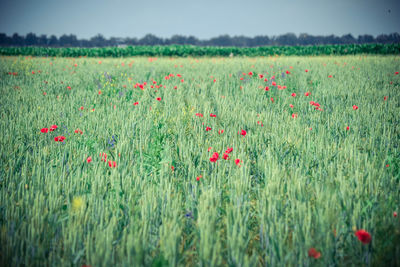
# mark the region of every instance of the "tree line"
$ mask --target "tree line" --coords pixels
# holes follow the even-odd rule
[[[283,45],[288,46],[323,45],[360,44],[374,44],[372,43],[387,44],[400,43],[400,33],[382,34],[375,37],[371,35],[360,35],[356,38],[350,34],[344,35],[340,37],[335,35],[321,36],[316,36],[303,33],[298,35],[291,33],[271,37],[265,36],[258,36],[252,37],[223,35],[205,40],[201,40],[193,36],[174,35],[169,38],[161,38],[149,33],[140,39],[128,37],[124,38],[112,37],[108,39],[99,34],[89,39],[78,39],[76,35],[71,34],[67,35],[65,34],[59,37],[43,35],[38,36],[33,33],[28,33],[25,37],[15,33],[10,37],[3,33],[0,33],[0,46],[6,47],[11,46],[17,47],[28,46],[53,47],[105,47],[128,46],[161,45],[184,45],[207,46],[218,46],[227,47],[229,46],[240,47],[277,46]]]

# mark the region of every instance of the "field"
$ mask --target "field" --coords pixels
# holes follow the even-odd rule
[[[400,132],[400,57],[364,55],[360,56],[173,58],[94,58],[0,57],[1,128],[0,209],[0,266],[330,266],[400,265],[400,164],[399,136]]]

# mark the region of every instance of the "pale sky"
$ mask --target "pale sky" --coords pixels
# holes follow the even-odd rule
[[[171,0],[167,1],[157,0],[138,1],[134,0],[35,0],[0,0],[0,32],[11,36],[15,32],[23,35],[32,32],[38,35],[43,34],[60,36],[64,34],[75,34],[79,38],[91,38],[99,33],[107,37],[135,37],[140,38],[149,33],[165,38],[177,34],[188,36],[192,35],[200,39],[206,39],[224,34],[252,37],[259,35],[273,36],[288,33],[306,33],[314,35],[328,35],[333,34],[339,36],[350,33],[355,37],[361,34],[370,34],[374,36],[384,33],[400,32],[400,0],[280,0],[257,0],[253,1],[221,0]]]

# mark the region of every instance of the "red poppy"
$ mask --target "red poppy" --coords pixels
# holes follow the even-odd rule
[[[58,127],[57,125],[52,125],[49,130],[52,131],[56,130]]]
[[[42,128],[40,131],[43,133],[47,133],[49,129],[47,128]]]
[[[306,74],[309,70],[307,69],[305,70]]]
[[[213,148],[211,147],[209,147],[208,150],[208,152]]]
[[[209,130],[213,129],[207,126],[205,130],[207,131],[211,131]]]
[[[353,106],[353,110],[357,110],[358,108],[358,106],[354,105]]]
[[[366,244],[370,243],[372,238],[371,239],[371,235],[368,232],[363,229],[359,229],[361,230],[358,230],[355,234],[360,241],[364,244]]]
[[[293,113],[292,116],[292,118],[297,118],[298,116],[298,114],[297,113]]]
[[[276,82],[274,80],[272,83],[272,86],[276,86]]]
[[[233,148],[229,148],[229,146],[226,151],[224,152],[228,154],[232,152],[233,150]]]
[[[241,166],[240,163],[243,162],[239,159],[235,159],[235,164],[240,167]]]
[[[330,75],[329,74],[328,78],[332,78],[334,76]]]
[[[69,86],[66,87],[68,88],[66,89],[71,90],[71,87]]]
[[[43,95],[47,95],[47,93],[45,92],[43,92]]]
[[[397,217],[397,212],[395,210],[393,213],[394,218],[395,217]]]
[[[90,156],[86,159],[87,163],[90,163],[92,161],[92,157]]]
[[[253,75],[253,72],[249,72],[248,75],[251,76]]]
[[[295,107],[291,104],[289,105],[291,109],[292,108]]]
[[[289,72],[287,69],[286,74],[290,74],[290,70]]]
[[[318,252],[315,248],[310,248],[308,252],[309,257],[315,258],[316,259],[320,258],[321,254],[322,253]]]
[[[203,117],[203,114],[199,113],[194,114],[199,117]]]
[[[198,176],[196,178],[197,181],[201,180],[199,179],[202,178],[202,175]]]
[[[79,128],[74,131],[76,133],[83,134],[82,130],[80,130]]]
[[[110,168],[115,168],[116,166],[116,162],[114,161],[109,161],[108,164]]]
[[[211,158],[210,156],[210,161],[212,162],[216,162],[218,160],[219,156],[220,155],[216,152],[214,152],[212,156]]]
[[[239,134],[243,136],[246,136],[247,132],[246,131],[242,129],[241,131],[238,131],[238,135]]]
[[[229,155],[226,153],[223,154],[223,159],[226,160],[230,159],[229,158]]]
[[[135,106],[139,104],[139,102],[136,102],[132,105],[136,105]]]
[[[258,75],[261,80],[264,76],[261,74]]]
[[[161,97],[157,97],[156,99],[157,101],[161,101]]]
[[[346,128],[347,131],[350,129],[348,125]]]
[[[218,131],[218,134],[221,134],[225,131],[222,129]]]
[[[396,70],[395,75],[398,75],[400,73],[397,71]]]
[[[388,168],[388,167],[391,165],[387,164],[384,166]]]
[[[274,102],[274,99],[272,97],[270,98],[271,102]]]
[[[311,94],[308,92],[307,92],[303,95],[308,96]]]
[[[386,101],[388,97],[386,96],[384,96],[384,101]]]
[[[98,93],[100,96],[102,92],[99,90]]]
[[[296,97],[296,93],[292,93],[291,95],[292,97]]]
[[[216,115],[212,113],[211,112],[210,117],[216,117]]]
[[[53,139],[57,142],[62,142],[66,139],[65,138],[64,136],[58,136]]]
[[[173,166],[171,166],[171,170],[174,171],[175,167]]]
[[[269,91],[269,87],[267,85],[265,88],[265,91]]]

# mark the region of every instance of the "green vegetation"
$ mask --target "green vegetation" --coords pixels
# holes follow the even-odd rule
[[[400,152],[399,147],[400,115],[400,62],[398,56],[367,56],[217,58],[109,58],[1,57],[0,68],[1,121],[0,156],[0,266],[295,266],[400,265],[400,219],[394,212],[400,212]],[[111,49],[55,49],[23,48],[26,54],[61,53],[65,56],[96,55],[96,51],[109,55],[126,56],[141,48]],[[362,228],[373,237],[361,242],[354,233]],[[233,148],[228,160],[222,158],[227,148]],[[217,162],[209,161],[215,152],[220,153]],[[170,49],[166,46],[145,49]],[[123,55],[114,51],[129,51]]]
[[[142,56],[160,56],[183,57],[194,56],[192,57],[205,56],[247,56],[252,57],[282,55],[289,56],[320,55],[344,55],[367,54],[377,54],[381,55],[400,54],[400,44],[364,44],[360,45],[353,44],[349,45],[332,45],[310,46],[270,46],[246,48],[234,47],[216,47],[184,46],[175,45],[165,46],[130,46],[123,48],[112,47],[102,48],[57,48],[35,47],[0,47],[0,55],[25,55],[38,56],[77,57],[81,56],[94,57],[119,57]]]

